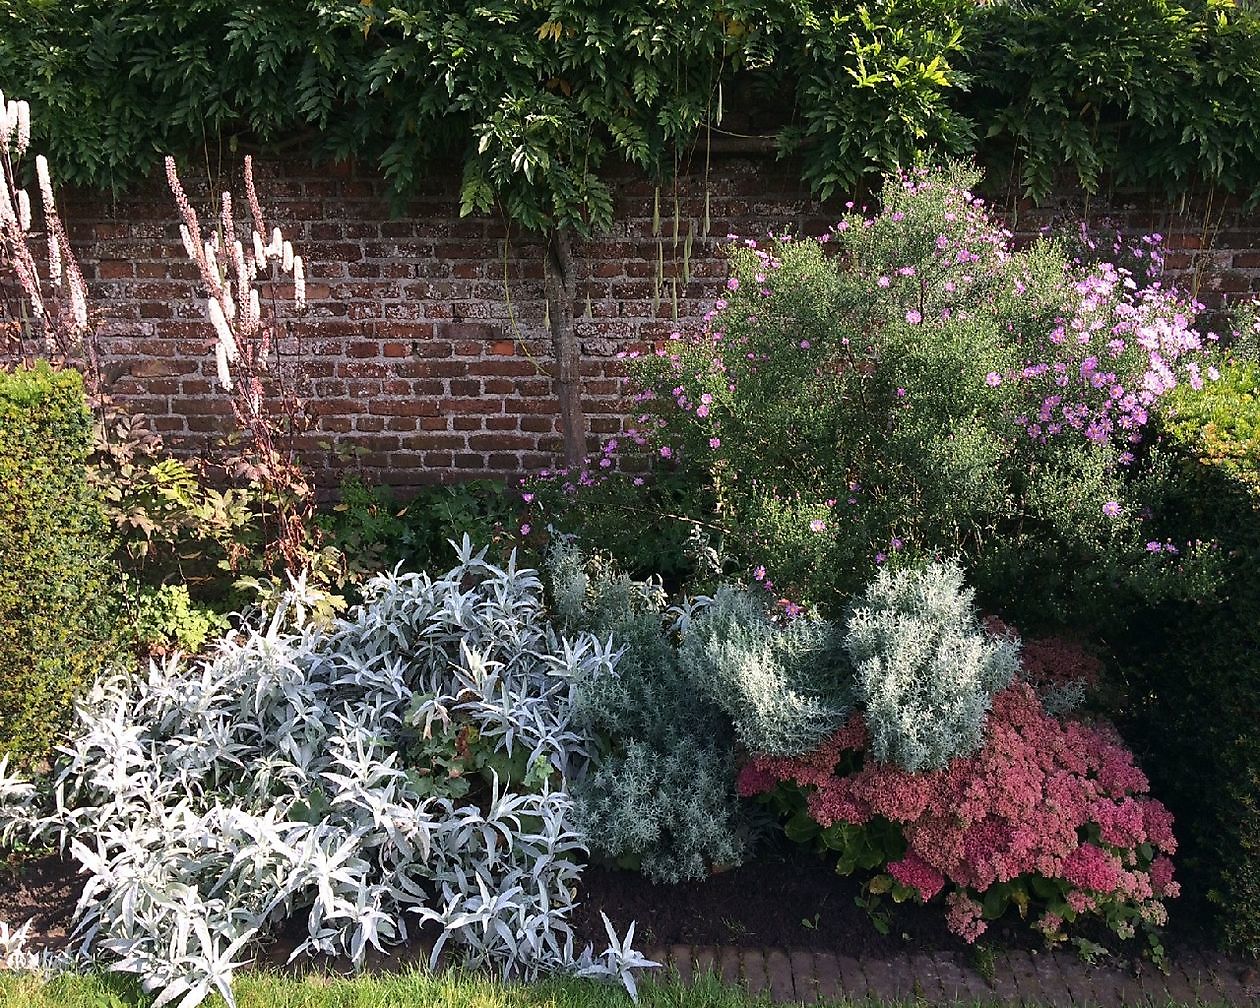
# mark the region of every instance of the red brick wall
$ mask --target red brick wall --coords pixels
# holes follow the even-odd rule
[[[496,219],[459,219],[454,178],[439,178],[399,216],[390,213],[380,182],[353,172],[269,164],[256,170],[264,209],[306,259],[309,311],[293,325],[289,351],[300,347],[315,422],[304,455],[325,485],[335,484],[339,453],[355,452],[367,477],[402,487],[476,475],[508,475],[550,466],[558,459],[557,406],[548,372],[553,360],[545,330],[541,247]],[[674,244],[674,193],[660,193],[660,238],[653,235],[654,186],[630,179],[617,186],[616,224],[611,235],[574,247],[580,271],[578,310],[590,445],[621,428],[622,408],[616,351],[661,338],[672,329],[697,325],[727,269],[719,251],[728,233],[763,236],[769,229],[820,232],[838,211],[809,199],[793,171],[774,161],[715,159],[710,177],[687,176],[678,180],[679,242]],[[71,234],[99,307],[107,314],[101,344],[115,392],[149,415],[154,426],[175,443],[198,451],[226,429],[229,405],[217,385],[193,269],[182,251],[170,195],[158,185],[114,202],[82,196],[67,203]],[[1026,233],[1062,211],[1112,218],[1128,230],[1164,232],[1173,251],[1167,264],[1210,303],[1222,293],[1260,289],[1260,222],[1232,206],[1196,201],[1171,209],[1158,199],[1112,200],[1103,208],[1064,201],[1035,212],[1011,213],[1016,230]],[[689,285],[681,281],[684,238],[694,228]],[[655,299],[658,252],[663,241],[665,287]],[[710,236],[702,236],[706,186],[709,192]],[[676,324],[669,277],[679,277]]]

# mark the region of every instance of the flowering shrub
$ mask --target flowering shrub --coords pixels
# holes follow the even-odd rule
[[[1176,850],[1171,817],[1163,805],[1147,796],[1148,782],[1111,728],[1051,717],[1029,684],[1017,681],[994,696],[984,744],[976,754],[957,758],[941,769],[915,773],[876,759],[863,716],[856,714],[820,748],[795,758],[757,756],[741,772],[738,785],[742,796],[765,795],[788,819],[789,835],[836,852],[841,874],[861,869],[877,872],[866,884],[871,893],[927,902],[945,894],[949,928],[970,943],[1012,905],[1052,942],[1063,940],[1071,926],[1088,917],[1099,918],[1120,937],[1131,937],[1139,926],[1151,931],[1167,919],[1163,900],[1179,894],[1169,857]]]
[[[889,178],[878,214],[847,213],[822,240],[742,241],[731,248],[732,274],[702,333],[676,335],[650,354],[630,355],[638,422],[629,439],[664,466],[678,466],[704,487],[694,499],[713,498],[717,513],[689,516],[722,526],[726,548],[750,568],[763,564],[780,591],[835,607],[862,584],[871,566],[905,554],[957,551],[984,599],[1016,603],[1021,621],[1079,621],[1081,613],[1120,604],[1123,587],[1140,578],[1142,595],[1175,590],[1198,560],[1198,547],[1168,540],[1145,507],[1160,465],[1141,454],[1143,434],[1158,403],[1179,382],[1194,388],[1213,378],[1213,339],[1194,330],[1199,305],[1126,267],[1077,264],[1051,239],[1019,251],[972,191],[978,175],[954,168]]]

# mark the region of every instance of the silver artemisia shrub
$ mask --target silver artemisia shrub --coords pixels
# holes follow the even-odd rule
[[[718,866],[740,864],[758,830],[757,811],[738,799],[734,783],[742,750],[795,754],[810,749],[843,723],[852,706],[852,677],[839,628],[811,615],[788,621],[774,619],[763,598],[735,585],[721,584],[713,597],[686,598],[672,603],[658,578],[636,582],[595,557],[586,559],[572,542],[555,541],[548,559],[558,617],[566,629],[616,641],[620,653],[615,668],[588,664],[576,676],[575,718],[599,749],[591,770],[573,785],[579,819],[595,853],[663,884],[702,879]]]
[[[856,696],[863,706],[875,760],[893,763],[911,772],[943,768],[955,757],[979,750],[993,695],[1005,687],[1019,670],[1019,641],[987,633],[974,606],[974,591],[964,586],[964,573],[956,563],[933,563],[920,567],[879,571],[875,581],[855,600],[847,623],[845,644],[854,667]]]
[[[0,766],[0,840],[20,833],[59,841],[87,870],[76,934],[79,954],[140,975],[146,988],[190,1008],[216,989],[231,1003],[230,977],[251,946],[286,918],[305,917],[306,937],[294,952],[347,956],[355,963],[428,924],[434,932],[433,960],[446,947],[468,963],[527,978],[556,968],[623,977],[645,961],[617,939],[603,956],[575,955],[570,921],[585,846],[572,824],[569,778],[587,757],[587,746],[572,726],[574,680],[612,670],[616,655],[591,634],[559,635],[546,620],[536,572],[492,565],[465,540],[456,567],[444,575],[379,575],[366,585],[363,603],[330,629],[285,630],[280,615],[227,637],[206,662],[153,664],[146,677],[103,676],[81,705],[47,807]]]

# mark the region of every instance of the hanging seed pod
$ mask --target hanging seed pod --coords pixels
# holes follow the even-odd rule
[[[544,318],[543,322],[544,328],[549,332],[551,328],[550,309],[550,302],[546,301],[544,305]]]
[[[673,244],[676,250],[679,242],[680,224],[680,210],[679,199],[676,192],[674,198],[673,236]]]
[[[704,216],[703,235],[708,238],[711,225],[710,206],[710,199],[711,193],[706,183],[706,189],[704,199]]]
[[[663,240],[658,240],[658,252],[655,276],[655,286],[658,298],[664,281],[663,260],[664,262],[663,249]]]
[[[722,83],[719,81],[718,85],[716,119],[717,124],[721,124],[723,117],[723,92]]]
[[[671,278],[672,308],[672,319],[676,322],[679,318],[678,286],[676,278]]]
[[[655,190],[654,197],[652,228],[652,235],[657,237],[660,233],[660,189],[658,185]]]
[[[586,300],[585,319],[588,320],[593,320],[593,308],[591,294],[588,292]]]
[[[689,221],[688,229],[683,248],[683,265],[684,283],[689,285],[691,281],[690,262],[692,248],[695,235],[695,221]]]

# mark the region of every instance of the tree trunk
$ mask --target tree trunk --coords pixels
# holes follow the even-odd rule
[[[570,241],[566,229],[558,228],[548,235],[545,268],[545,286],[556,365],[554,378],[559,406],[566,467],[575,471],[583,468],[586,457],[586,427],[582,398],[582,385],[580,369],[581,351],[575,328],[574,308],[576,297],[576,285]]]

